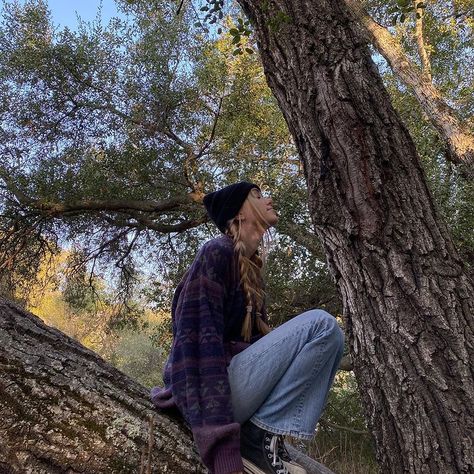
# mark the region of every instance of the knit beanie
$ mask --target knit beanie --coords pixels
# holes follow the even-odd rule
[[[236,216],[252,188],[256,188],[260,190],[258,186],[250,182],[242,181],[228,186],[204,196],[203,201],[208,214],[211,219],[217,226],[222,233],[225,233],[227,222]]]

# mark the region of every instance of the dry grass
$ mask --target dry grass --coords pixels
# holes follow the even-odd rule
[[[318,433],[313,440],[304,442],[304,441],[294,439],[290,440],[293,445],[337,474],[378,474],[379,472],[372,446],[369,437],[359,435],[358,437],[351,433],[347,433],[340,431],[327,434],[325,433]]]

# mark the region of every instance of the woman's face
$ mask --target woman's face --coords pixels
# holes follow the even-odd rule
[[[271,196],[265,196],[256,188],[252,188],[249,195],[241,209],[240,214],[248,221],[259,221],[263,220],[267,228],[274,226],[278,221],[278,215],[273,207],[273,202]],[[248,202],[251,201],[251,204]]]

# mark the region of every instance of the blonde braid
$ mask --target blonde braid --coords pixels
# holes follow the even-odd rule
[[[268,334],[271,330],[262,318],[262,310],[264,303],[265,293],[262,286],[262,281],[261,270],[263,263],[257,251],[249,258],[245,256],[246,250],[244,242],[240,239],[241,229],[241,223],[238,218],[234,218],[230,223],[227,230],[227,234],[233,238],[234,245],[234,249],[238,256],[240,280],[246,300],[247,306],[241,334],[246,342],[250,341],[252,333],[252,311],[255,306],[257,318],[257,328],[261,334]]]

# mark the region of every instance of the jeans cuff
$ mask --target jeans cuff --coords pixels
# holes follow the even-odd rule
[[[310,440],[314,437],[315,433],[302,433],[298,431],[281,429],[270,426],[261,421],[254,416],[250,418],[251,422],[260,428],[273,434],[289,436],[300,439],[306,440]]]

